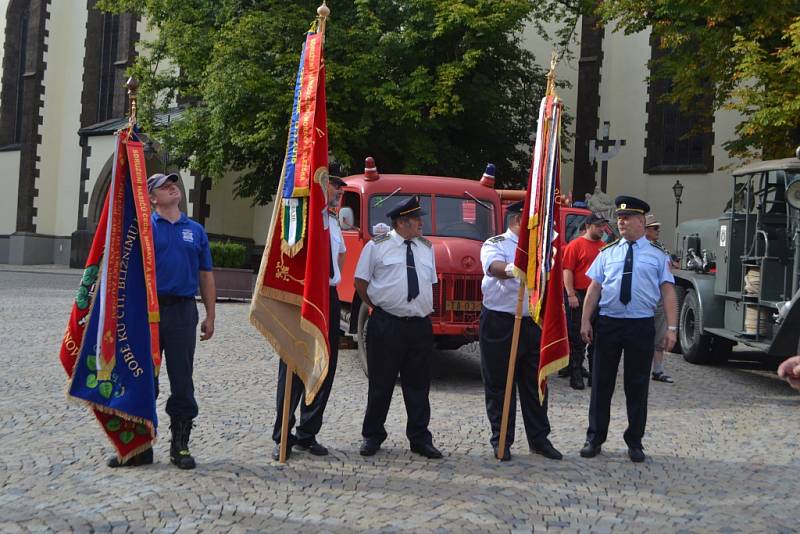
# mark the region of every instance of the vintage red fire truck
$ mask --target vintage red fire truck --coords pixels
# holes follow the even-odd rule
[[[353,282],[355,268],[363,246],[378,233],[389,230],[378,226],[390,224],[386,214],[397,203],[416,194],[427,214],[423,218],[423,234],[433,243],[439,282],[433,286],[434,311],[431,317],[436,349],[456,349],[477,339],[482,296],[480,287],[483,274],[480,262],[480,247],[485,240],[505,231],[505,206],[524,197],[525,191],[495,189],[492,173],[489,168],[480,181],[460,178],[414,175],[380,174],[372,158],[367,158],[364,174],[348,176],[338,217],[348,251],[338,291],[342,305],[343,330],[356,338],[361,364],[366,373],[366,335],[370,312],[355,292]],[[569,207],[562,211],[562,227],[568,240],[575,236],[582,221],[590,213],[587,209]]]

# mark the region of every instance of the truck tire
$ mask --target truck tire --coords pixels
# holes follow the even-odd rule
[[[359,310],[357,326],[357,351],[360,365],[364,373],[368,378],[367,344],[366,339],[367,330],[369,319],[369,310],[367,305],[362,303],[359,307]]]
[[[712,352],[712,336],[703,332],[702,316],[700,312],[699,300],[694,289],[688,289],[680,310],[679,327],[679,339],[684,358],[687,362],[695,364],[708,364],[714,362],[714,356]]]
[[[685,299],[687,288],[676,284],[674,288],[676,296],[676,309],[679,315],[681,311],[683,303]],[[676,338],[676,342],[673,348],[670,352],[677,354],[682,354],[683,352],[679,333],[678,331]]]

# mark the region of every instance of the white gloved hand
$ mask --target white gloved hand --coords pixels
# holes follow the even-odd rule
[[[509,278],[513,278],[514,276],[514,264],[512,263],[508,263],[505,268],[505,273]]]
[[[387,233],[391,230],[390,226],[386,224],[381,222],[382,223],[378,223],[373,226],[373,233],[375,236]]]

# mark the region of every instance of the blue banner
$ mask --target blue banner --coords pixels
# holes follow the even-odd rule
[[[125,446],[142,439],[158,426],[155,399],[155,376],[150,343],[150,332],[139,226],[136,217],[130,180],[126,176],[123,215],[121,219],[121,246],[118,255],[120,263],[119,277],[117,281],[118,299],[116,310],[117,324],[116,349],[114,367],[109,380],[99,380],[97,374],[97,362],[98,346],[97,331],[100,313],[99,298],[94,298],[84,338],[69,389],[69,395],[85,401],[101,413],[122,415],[123,419],[114,417],[103,422],[108,435],[116,433],[116,438]],[[105,256],[110,257],[107,250]]]

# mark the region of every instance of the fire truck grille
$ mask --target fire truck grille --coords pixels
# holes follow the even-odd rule
[[[457,275],[445,274],[440,277],[439,283],[433,286],[434,311],[431,319],[453,324],[472,324],[479,320],[482,298],[480,286],[482,277],[478,275]]]

